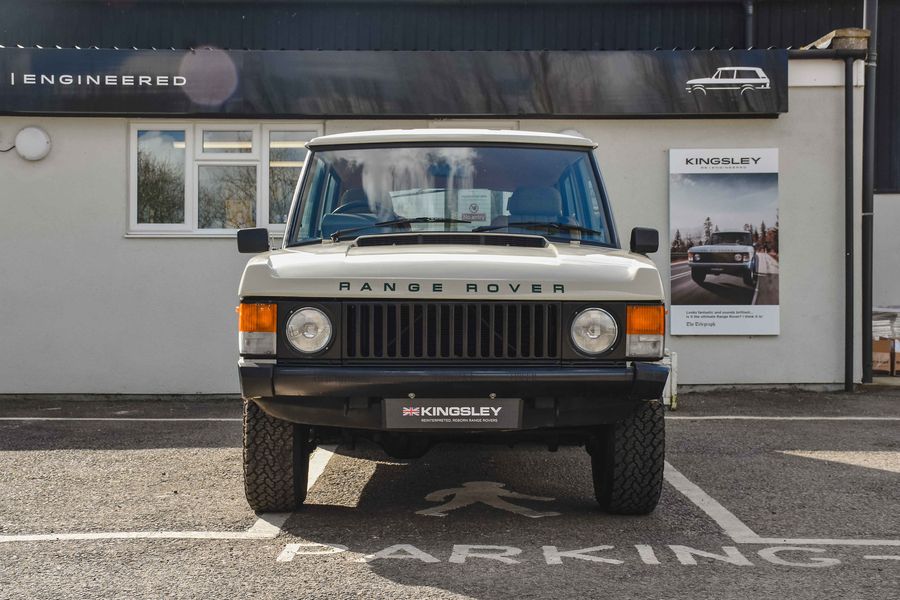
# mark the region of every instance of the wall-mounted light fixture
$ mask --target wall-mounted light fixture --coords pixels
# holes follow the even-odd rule
[[[15,148],[18,154],[26,160],[33,161],[37,161],[46,157],[49,153],[51,149],[51,140],[49,134],[42,128],[35,126],[28,126],[19,131],[15,139]]]

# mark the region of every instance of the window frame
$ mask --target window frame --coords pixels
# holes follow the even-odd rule
[[[139,234],[144,233],[158,234],[163,233],[187,233],[193,230],[194,218],[191,199],[193,186],[192,159],[193,138],[190,124],[171,122],[154,122],[152,123],[132,123],[129,130],[129,210],[128,227],[129,233]],[[137,179],[138,131],[183,131],[185,135],[185,147],[184,172],[185,176],[184,195],[184,223],[138,223],[138,183]]]
[[[222,161],[259,160],[260,154],[260,123],[230,121],[213,123],[203,122],[195,122],[194,127],[195,143],[193,160],[198,161]],[[251,131],[251,152],[203,152],[203,134],[207,131]]]
[[[255,217],[256,227],[265,227],[278,238],[284,235],[285,224],[269,224],[270,204],[269,192],[270,178],[269,137],[272,131],[294,131],[307,133],[310,139],[323,135],[324,121],[228,121],[224,122],[136,120],[129,123],[127,144],[128,176],[127,226],[124,237],[153,237],[232,238],[236,236],[237,229],[199,229],[199,166],[252,165],[256,167],[256,196]],[[184,223],[137,223],[138,207],[137,155],[139,131],[183,131],[185,140],[184,167]],[[202,132],[211,131],[229,131],[250,130],[252,134],[253,153],[202,153]],[[296,185],[291,198],[291,206],[298,193]],[[309,151],[304,161],[304,166],[310,155]]]

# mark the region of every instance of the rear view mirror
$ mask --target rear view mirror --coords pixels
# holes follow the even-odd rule
[[[652,253],[657,251],[659,247],[659,234],[657,230],[651,228],[635,227],[631,233],[630,250],[635,253],[646,254]]]
[[[242,229],[237,232],[237,242],[239,253],[260,253],[270,251],[269,238],[269,234],[267,228],[249,228],[247,229]]]

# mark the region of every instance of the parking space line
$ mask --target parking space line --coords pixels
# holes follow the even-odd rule
[[[866,555],[862,558],[869,560],[895,560],[900,561],[900,555]]]
[[[139,531],[137,532],[106,532],[84,533],[35,534],[13,535],[0,535],[0,543],[7,542],[69,541],[88,540],[144,539],[269,539],[274,536],[255,534],[248,531],[230,532],[182,531]]]
[[[308,475],[308,483],[307,492],[311,489],[323,472],[336,451],[337,445],[322,445],[317,448],[310,459]]]
[[[136,417],[0,417],[0,421],[95,421],[100,422],[109,421],[113,422],[117,421],[128,422],[241,422],[242,418],[168,418]]]
[[[814,538],[795,538],[761,537],[717,501],[688,479],[670,464],[666,461],[664,474],[665,480],[674,487],[717,523],[722,529],[736,544],[783,545],[809,545],[870,546],[900,546],[900,540],[870,539]]]
[[[900,421],[900,417],[846,416],[763,416],[741,415],[707,415],[701,416],[679,415],[667,415],[666,420],[698,420],[773,421],[876,421],[895,422]],[[59,421],[64,422],[68,421],[125,422],[241,422],[242,418],[165,418],[143,417],[0,417],[0,421]]]
[[[900,417],[845,416],[758,416],[736,415],[716,415],[700,416],[678,415],[667,415],[665,420],[733,420],[738,421],[742,420],[751,421],[877,421],[893,422],[900,421]]]
[[[268,513],[259,515],[257,520],[247,531],[150,531],[40,534],[0,535],[0,543],[19,542],[61,541],[135,539],[196,539],[219,540],[247,540],[274,539],[281,533],[281,529],[292,513]],[[310,468],[308,482],[308,489],[312,488],[325,469],[336,449],[336,445],[319,446],[310,458]]]
[[[821,538],[786,538],[764,537],[756,537],[754,538],[734,538],[735,543],[748,544],[775,545],[812,545],[816,546],[825,545],[848,546],[900,546],[900,540],[868,539]]]
[[[258,519],[246,532],[264,536],[270,539],[278,536],[282,528],[292,513],[267,513],[258,515]],[[307,492],[312,488],[324,471],[328,463],[334,455],[337,445],[324,445],[316,448],[310,458],[309,464]]]
[[[739,538],[758,538],[759,536],[717,501],[688,479],[666,460],[664,474],[666,481],[692,502],[719,525],[725,533],[735,541]]]

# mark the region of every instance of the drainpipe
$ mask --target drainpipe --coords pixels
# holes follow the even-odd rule
[[[854,152],[853,125],[854,115],[853,100],[854,88],[853,73],[854,59],[847,56],[844,60],[845,65],[844,80],[844,104],[845,120],[844,125],[845,147],[844,151],[845,191],[845,333],[844,341],[845,345],[844,356],[845,360],[844,389],[847,393],[854,391],[854,361],[855,357],[854,346],[855,339],[854,330],[855,313],[854,300],[855,293],[854,254],[855,205],[854,198]]]
[[[844,331],[844,390],[854,391],[855,346],[854,341],[855,301],[854,244],[855,240],[854,171],[854,150],[853,65],[856,60],[863,60],[867,55],[866,50],[856,49],[835,49],[798,50],[788,50],[789,59],[819,59],[840,60],[844,61],[844,143],[845,241],[845,298]]]
[[[877,47],[878,0],[866,0],[864,27],[870,31],[865,70],[862,167],[862,275],[862,339],[863,383],[873,382],[872,369],[873,267],[874,158],[875,106]]]
[[[745,23],[745,37],[746,47],[751,49],[755,44],[755,38],[754,31],[755,33],[754,17],[754,0],[743,0]]]

